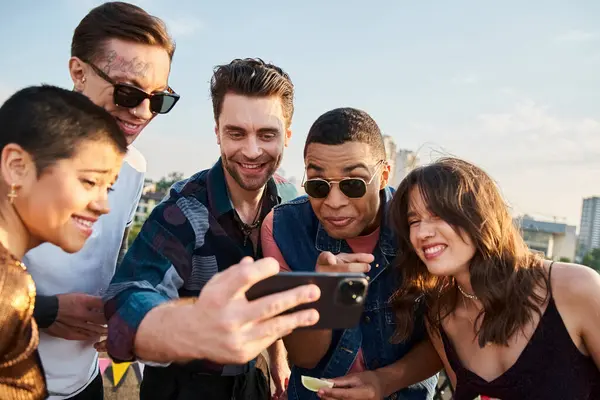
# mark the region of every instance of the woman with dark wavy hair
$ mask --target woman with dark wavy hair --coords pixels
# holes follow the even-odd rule
[[[479,395],[503,399],[600,399],[600,275],[588,267],[547,261],[527,248],[494,181],[481,169],[467,162],[454,158],[444,158],[432,164],[414,170],[401,182],[390,208],[393,223],[398,232],[400,243],[397,265],[403,275],[401,286],[392,298],[398,321],[397,340],[406,339],[414,326],[414,307],[425,307],[429,335],[455,388],[455,400],[471,400]]]

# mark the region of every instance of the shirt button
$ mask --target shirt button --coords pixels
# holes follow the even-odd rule
[[[365,316],[364,320],[365,322],[365,323],[369,324],[371,320],[369,316]]]

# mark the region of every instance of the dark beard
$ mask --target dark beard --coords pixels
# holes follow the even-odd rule
[[[269,164],[264,180],[259,181],[245,182],[242,176],[238,172],[236,168],[226,158],[222,155],[223,164],[225,168],[230,175],[239,186],[243,189],[247,191],[255,191],[260,189],[264,187],[267,182],[275,173],[279,167],[282,160],[282,155],[273,163],[271,160],[264,164]]]

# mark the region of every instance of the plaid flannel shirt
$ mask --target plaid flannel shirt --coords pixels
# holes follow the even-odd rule
[[[256,255],[250,239],[246,244],[227,190],[221,159],[210,170],[203,171],[173,185],[168,196],[151,213],[118,269],[104,297],[108,329],[107,349],[111,357],[118,361],[131,361],[135,359],[133,345],[138,326],[150,310],[167,301],[185,297],[198,296],[203,286],[218,272],[240,261],[244,256],[261,257],[260,244]],[[295,186],[276,175],[267,182],[261,213],[261,219],[277,204],[297,197]],[[213,365],[215,374],[224,367]]]

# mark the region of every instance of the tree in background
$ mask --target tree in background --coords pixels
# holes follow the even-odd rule
[[[175,171],[169,173],[166,177],[162,177],[156,184],[156,192],[160,192],[167,193],[170,188],[173,184],[183,179],[183,173]]]
[[[184,176],[182,172],[174,171],[169,173],[166,177],[163,176],[159,181],[155,183],[155,193],[160,193],[161,197],[166,195],[173,184],[183,179]],[[133,224],[128,235],[128,244],[130,247],[134,240],[137,236],[143,224],[144,217],[142,220],[138,220]],[[152,183],[151,179],[146,179],[144,183],[148,184]],[[146,194],[141,196],[143,201],[145,196],[150,194]]]
[[[582,261],[582,264],[587,266],[597,271],[598,272],[600,272],[600,248],[596,248],[588,252],[584,257]]]
[[[135,239],[139,233],[143,224],[144,223],[136,222],[131,227],[130,232],[129,230],[127,241],[128,239],[128,247],[130,247]]]

